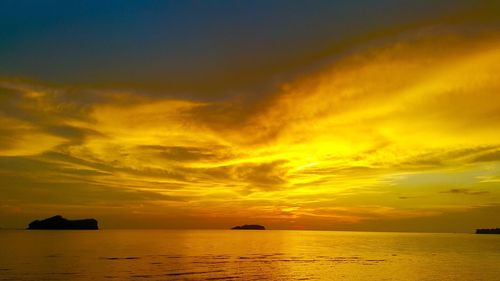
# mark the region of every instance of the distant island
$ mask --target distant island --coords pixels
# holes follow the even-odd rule
[[[240,226],[236,226],[231,229],[233,230],[265,230],[266,228],[264,226],[260,225],[244,225]]]
[[[27,229],[30,230],[98,230],[98,224],[97,220],[93,219],[69,220],[59,215],[58,215],[42,220],[36,220],[30,223]]]
[[[476,234],[500,234],[500,228],[495,228],[493,229],[476,229]]]

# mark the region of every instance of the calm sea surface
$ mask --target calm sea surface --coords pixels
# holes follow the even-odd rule
[[[226,280],[431,280],[500,280],[500,235],[446,234],[383,233],[307,231],[242,231],[220,230],[111,230],[89,231],[43,231],[1,230],[0,235],[0,280]]]

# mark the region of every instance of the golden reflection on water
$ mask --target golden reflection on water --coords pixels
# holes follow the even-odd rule
[[[304,280],[494,280],[500,276],[500,236],[461,234],[372,233],[364,232],[281,231],[182,230],[102,230],[98,231],[0,231],[0,239],[2,246],[0,253],[0,280]]]

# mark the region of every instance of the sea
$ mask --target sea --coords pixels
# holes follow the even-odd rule
[[[140,281],[159,280],[374,280],[438,280],[482,280],[489,281],[500,280],[500,235],[362,232],[255,230],[140,230],[54,231],[0,230],[0,280],[31,280],[35,281],[50,280],[136,280]]]

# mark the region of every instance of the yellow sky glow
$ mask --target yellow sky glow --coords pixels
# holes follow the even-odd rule
[[[7,139],[2,138],[1,156],[35,161],[32,168],[4,168],[1,174],[26,179],[26,185],[58,183],[68,198],[72,195],[83,198],[81,202],[64,203],[51,193],[39,195],[51,198],[48,202],[24,202],[14,193],[0,207],[17,213],[35,206],[50,212],[61,208],[73,214],[99,213],[103,210],[114,216],[137,216],[147,219],[161,217],[172,222],[174,216],[187,222],[176,222],[175,226],[192,226],[189,218],[201,218],[211,223],[217,220],[221,225],[236,222],[261,221],[277,228],[316,228],[341,229],[383,220],[380,230],[406,219],[417,225],[418,219],[499,206],[498,184],[500,177],[500,39],[490,34],[471,40],[457,36],[444,36],[422,33],[410,38],[395,38],[389,43],[375,44],[277,86],[274,91],[258,100],[237,100],[201,101],[141,96],[126,92],[105,93],[107,99],[82,103],[69,91],[4,80],[3,87],[19,92],[0,96],[5,101],[21,100],[17,112],[0,115],[0,120]],[[105,195],[84,195],[97,189]],[[90,205],[96,206],[91,212],[86,207]]]

